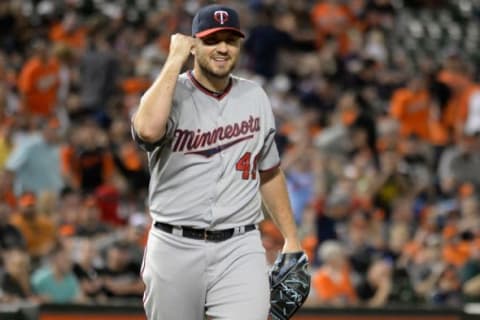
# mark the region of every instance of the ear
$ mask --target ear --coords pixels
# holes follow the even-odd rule
[[[191,47],[190,52],[194,57],[195,55],[195,44]]]

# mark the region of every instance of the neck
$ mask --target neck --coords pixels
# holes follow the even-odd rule
[[[230,80],[230,75],[223,77],[217,77],[211,74],[206,73],[200,68],[198,64],[195,64],[193,74],[196,80],[205,88],[214,92],[223,92],[228,87]]]

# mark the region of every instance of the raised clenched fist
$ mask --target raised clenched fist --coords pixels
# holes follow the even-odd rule
[[[169,55],[175,58],[181,59],[182,62],[185,62],[189,56],[189,55],[194,44],[194,39],[193,37],[178,33],[171,35],[170,47],[169,50]]]

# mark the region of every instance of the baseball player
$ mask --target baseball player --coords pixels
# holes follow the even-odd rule
[[[145,285],[144,304],[148,320],[203,320],[205,315],[210,319],[266,320],[270,306],[270,288],[265,253],[257,226],[263,218],[261,207],[262,199],[285,238],[284,252],[301,252],[282,172],[279,168],[280,160],[274,140],[275,131],[274,120],[268,97],[259,85],[231,74],[239,57],[243,34],[240,28],[238,14],[230,7],[211,5],[199,9],[192,22],[192,35],[172,34],[169,54],[160,74],[142,98],[138,109],[132,120],[132,133],[136,142],[147,151],[150,171],[149,200],[153,223],[145,251],[142,274]],[[183,66],[190,54],[195,58],[193,70],[180,74]]]

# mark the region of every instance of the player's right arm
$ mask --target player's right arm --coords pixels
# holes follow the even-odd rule
[[[133,119],[133,126],[136,133],[144,142],[150,143],[154,143],[160,140],[165,134],[167,127],[168,118],[170,114],[177,78],[192,49],[194,41],[192,37],[177,33],[171,36],[169,54],[160,74],[141,99],[139,107]]]

